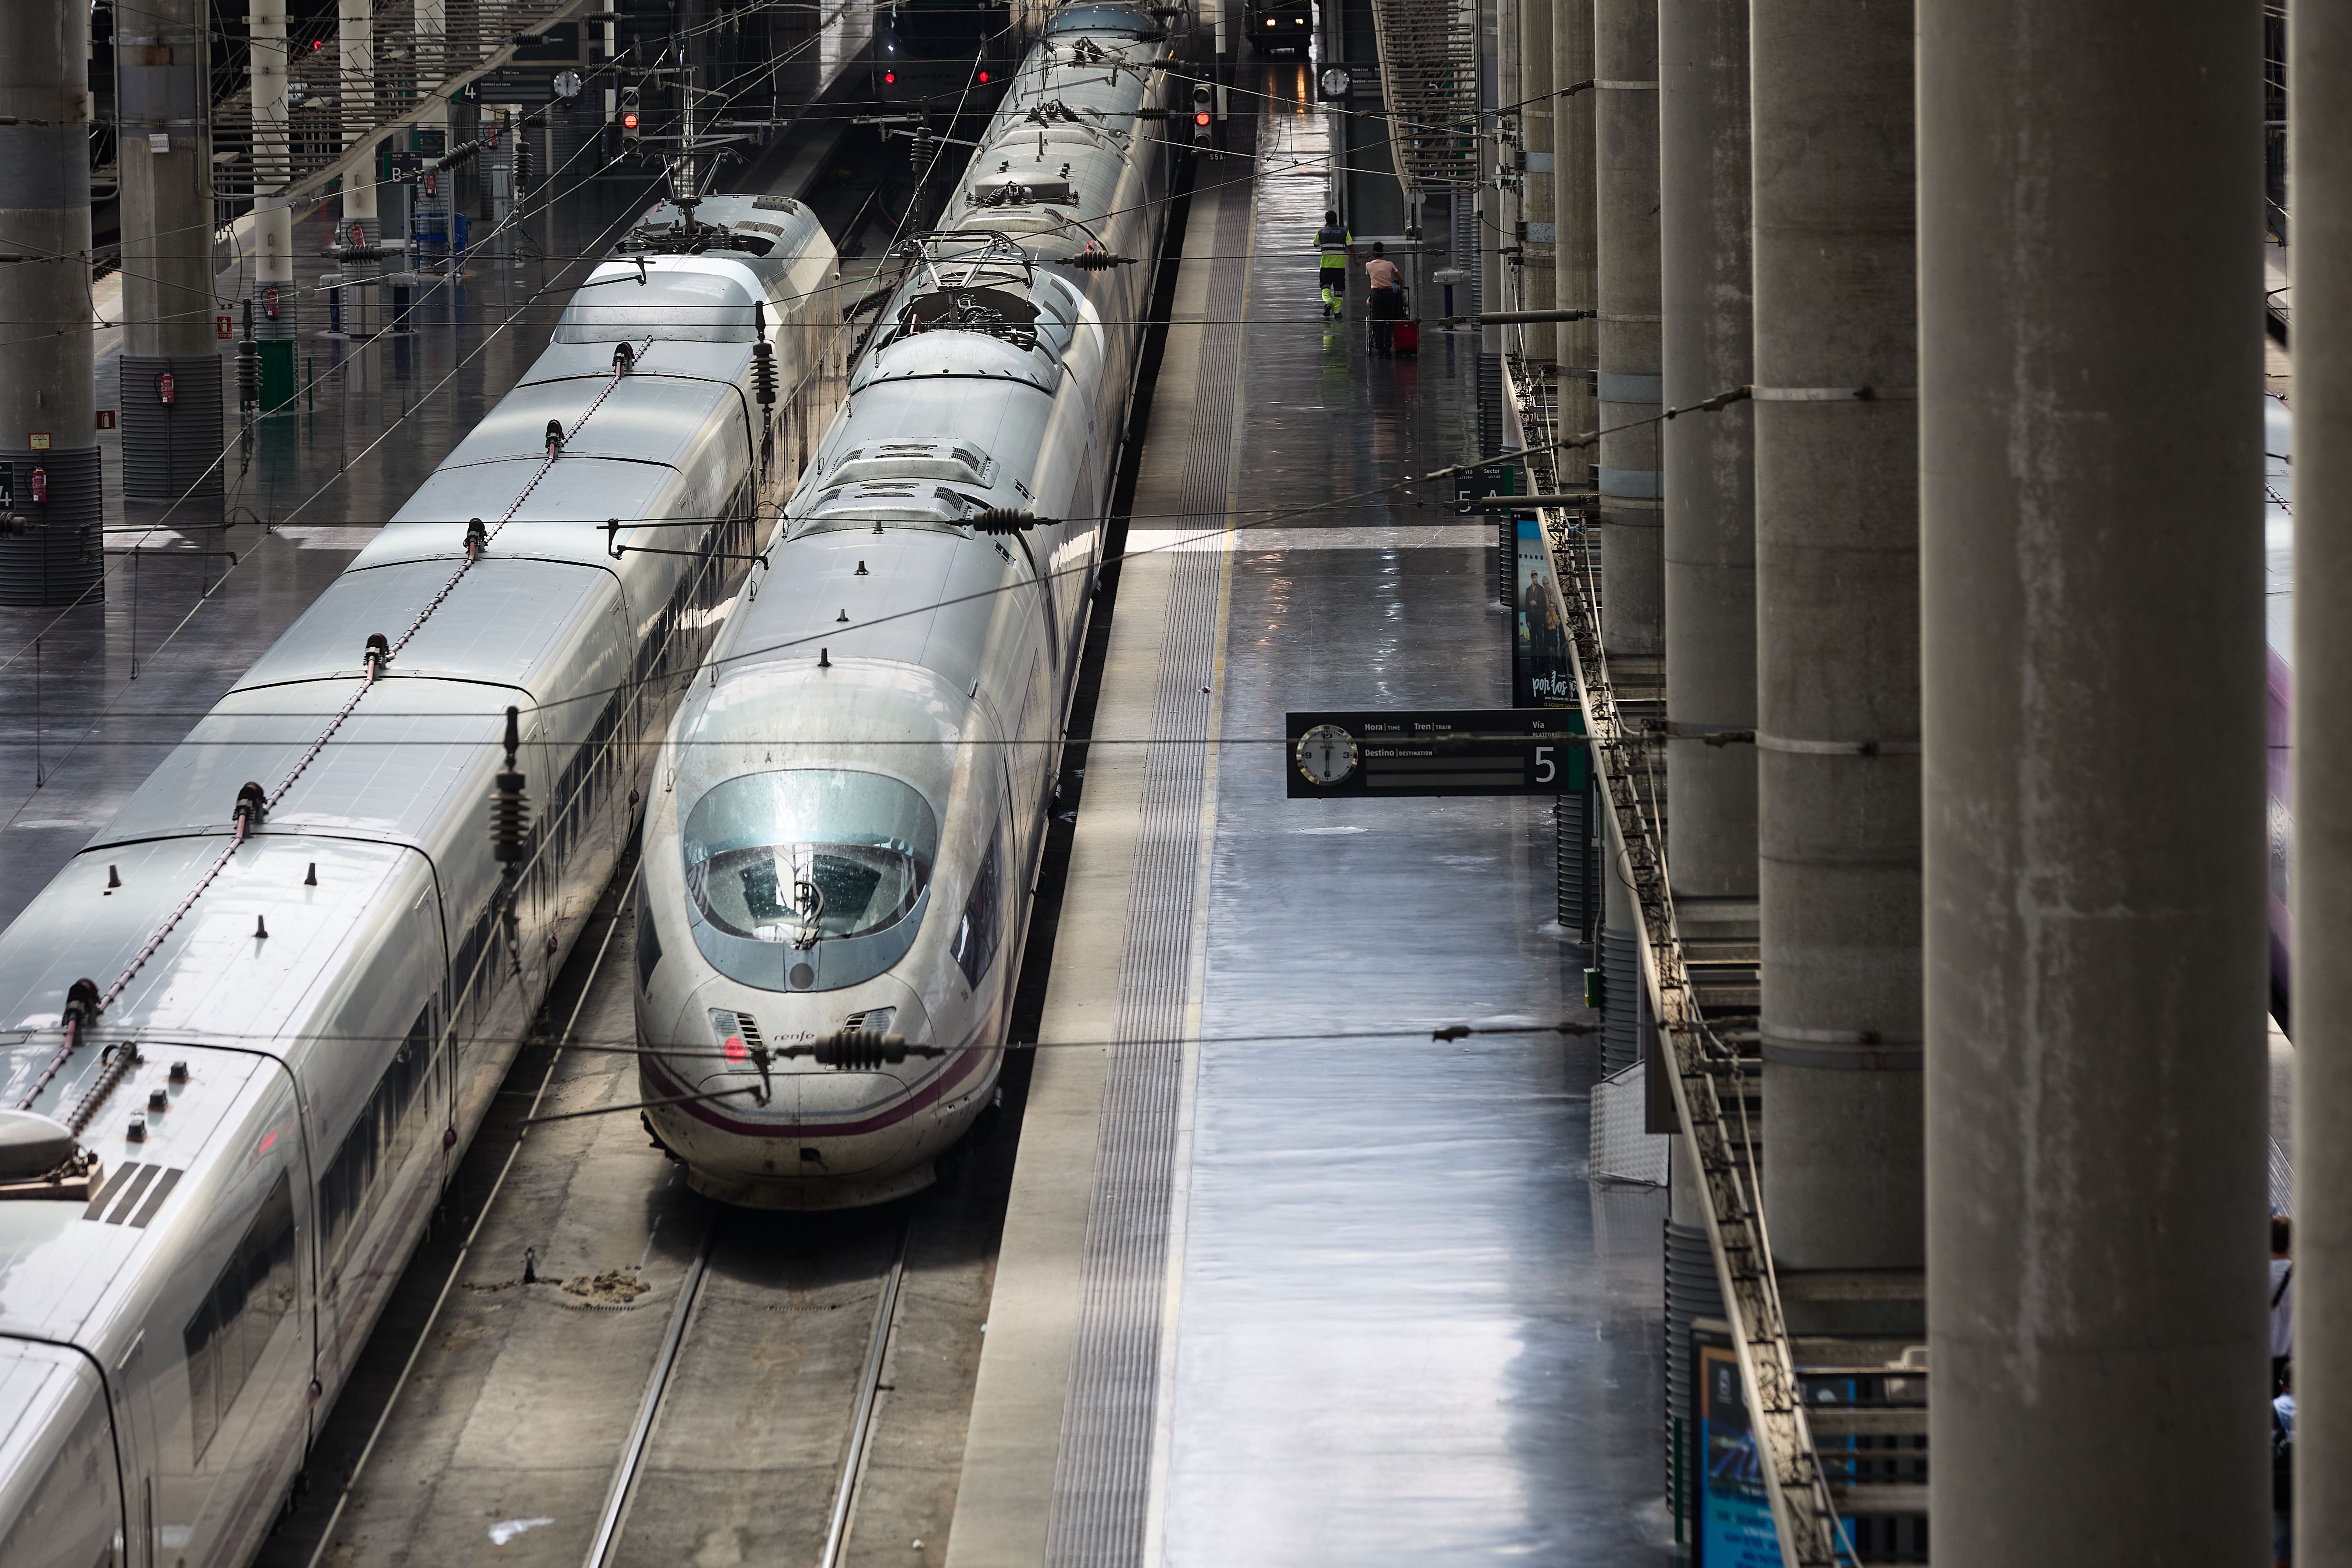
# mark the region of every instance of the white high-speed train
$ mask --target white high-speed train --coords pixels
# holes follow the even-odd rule
[[[1158,117],[1172,101],[1175,39],[1140,5],[1080,3],[1055,12],[1011,85],[937,231],[900,247],[904,270],[851,374],[850,394],[664,742],[646,820],[637,929],[637,1014],[647,1126],[704,1194],[751,1207],[809,1208],[873,1204],[917,1189],[992,1097],[1140,345],[1174,149]]]
[[[834,249],[812,215],[789,199],[731,197],[655,210],[572,298],[544,355],[323,595],[0,938],[0,1568],[187,1568],[247,1562],[262,1538],[541,998],[628,839],[661,726],[732,604],[742,564],[796,479],[809,428],[838,403],[840,341]],[[525,773],[538,819],[507,865],[495,855],[485,803],[507,768]]]

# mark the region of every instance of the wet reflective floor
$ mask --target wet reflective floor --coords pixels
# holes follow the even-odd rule
[[[406,331],[367,338],[334,333],[319,280],[328,271],[333,206],[300,216],[294,247],[300,300],[295,404],[238,430],[233,356],[224,353],[230,418],[223,432],[226,527],[206,527],[191,507],[122,501],[118,433],[101,433],[109,495],[105,592],[65,609],[0,608],[0,923],[12,919],[115,811],[188,730],[316,596],[542,350],[569,289],[651,195],[650,178],[585,184],[549,208],[509,224],[476,220],[477,243],[450,278],[413,290]],[[100,332],[96,406],[118,407],[120,331]]]
[[[1663,1507],[1662,1192],[1591,1187],[1585,1177],[1589,1092],[1599,1068],[1597,1046],[1534,1035],[1433,1042],[1434,1027],[1582,1019],[1580,961],[1554,935],[1554,855],[1549,809],[1535,799],[1286,801],[1281,746],[1221,746],[1188,1171],[1164,1495],[1164,1559],[1172,1563],[1665,1563],[1672,1533]],[[1286,710],[1509,705],[1505,617],[1496,602],[1491,529],[1434,503],[1446,487],[1400,483],[1470,451],[1476,339],[1425,329],[1418,360],[1370,358],[1361,323],[1318,323],[1311,242],[1329,190],[1326,111],[1286,101],[1288,68],[1268,68],[1276,95],[1261,120],[1237,509],[1276,528],[1235,535],[1223,658],[1223,737],[1282,736]]]

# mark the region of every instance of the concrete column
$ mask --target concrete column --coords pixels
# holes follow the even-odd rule
[[[2352,774],[2352,742],[2341,721],[2352,702],[2352,628],[2341,612],[2352,586],[2352,292],[2323,262],[2352,240],[2352,101],[2341,88],[2352,68],[2352,18],[2322,6],[2290,11],[2289,163],[2294,221],[2295,543],[2293,658],[2293,1024],[2296,1050],[2293,1114],[2295,1192],[2310,1195],[2294,1214],[2297,1433],[2294,1561],[2322,1568],[2352,1566],[2352,1214],[2335,1197],[2352,1178],[2352,1154],[2340,1131],[2352,1110],[2352,982],[2343,957],[2352,947],[2352,808],[2340,782]]]
[[[1522,0],[1497,0],[1497,86],[1499,160],[1507,169],[1519,163],[1522,154],[1524,128],[1521,58],[1519,37]],[[1507,177],[1496,197],[1496,231],[1490,237],[1500,261],[1500,297],[1487,309],[1523,310],[1521,258],[1517,227],[1525,216],[1519,179],[1515,175]],[[1517,341],[1507,331],[1502,337],[1507,343]]]
[[[1522,189],[1523,221],[1526,226],[1521,271],[1522,298],[1528,310],[1549,309],[1555,293],[1554,122],[1551,91],[1553,0],[1519,0],[1520,97],[1526,173]],[[1518,328],[1517,337],[1529,361],[1555,363],[1556,333],[1549,326]]]
[[[272,383],[264,404],[274,405],[292,365],[291,341],[297,337],[297,300],[292,260],[292,214],[278,194],[291,175],[289,122],[287,19],[285,0],[251,0],[248,11],[256,184],[256,267],[254,297],[257,336],[289,347],[265,351],[264,379]]]
[[[1553,100],[1555,258],[1553,306],[1562,310],[1592,310],[1596,297],[1595,254],[1595,93],[1590,89]],[[1597,406],[1591,376],[1597,364],[1595,324],[1588,321],[1559,324],[1555,332],[1554,356],[1562,369],[1558,395],[1562,430],[1577,435],[1596,428]],[[1555,90],[1592,79],[1592,0],[1554,0],[1553,78]],[[1561,454],[1562,471],[1571,489],[1580,484],[1592,467],[1593,454],[1590,447]]]
[[[0,9],[0,232],[12,262],[0,268],[0,316],[16,323],[0,335],[0,467],[9,480],[0,511],[26,520],[17,538],[0,537],[0,604],[38,605],[95,601],[103,586],[99,529],[104,520],[100,460],[94,436],[89,191],[86,7],[68,0],[14,0]],[[35,500],[32,475],[37,468],[47,500]]]
[[[1922,1262],[1916,328],[1912,4],[1779,0],[1752,13],[1759,760],[1766,1217],[1781,1268],[1917,1268]]]
[[[1932,1511],[1937,1568],[2067,1560],[2098,1565],[2266,1562],[2263,625],[2259,21],[2254,10],[2177,0],[1920,0],[1919,28],[1921,482],[1928,1042]],[[2326,1342],[2304,1314],[2315,1273],[2305,1253],[2296,1279],[2301,1349]],[[2296,1500],[2300,1523],[2348,1484],[2339,1472]],[[2340,1191],[2300,1187],[2326,1235]],[[2313,341],[2298,298],[2298,360],[2325,362]],[[2323,1150],[2343,1130],[2312,1123]]]
[[[347,149],[364,143],[373,150],[377,85],[372,29],[373,0],[339,0],[338,11],[342,135]],[[373,155],[343,176],[338,241],[351,246],[355,228],[361,243],[373,247],[383,240]],[[376,318],[373,279],[381,269],[376,262],[344,262],[338,269],[346,285],[339,290],[342,331],[355,339],[373,332]]]
[[[1668,407],[1687,405],[1753,380],[1748,0],[1659,0],[1664,398]],[[1667,712],[1685,731],[1753,728],[1756,721],[1756,622],[1753,405],[1741,403],[1717,414],[1681,416],[1662,429],[1665,481],[1664,521]],[[1678,899],[1754,900],[1757,887],[1757,757],[1754,747],[1670,741],[1671,875]]]
[[[1657,60],[1657,0],[1593,0],[1596,94],[1597,285],[1600,428],[1632,426],[1599,442],[1603,646],[1613,656],[1655,658],[1664,653],[1660,441],[1655,423],[1661,398]]]
[[[208,32],[204,0],[147,0],[138,10],[123,12],[116,39],[121,116],[118,140],[125,335],[121,363],[121,426],[125,494],[131,499],[178,502],[173,521],[216,522],[223,482],[222,365],[215,347],[213,229],[208,122]],[[167,374],[173,401],[163,401]]]

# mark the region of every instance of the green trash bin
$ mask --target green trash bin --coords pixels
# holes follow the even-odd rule
[[[292,339],[263,340],[259,342],[260,377],[260,408],[265,414],[290,406],[297,401],[299,387],[295,354],[296,343]]]

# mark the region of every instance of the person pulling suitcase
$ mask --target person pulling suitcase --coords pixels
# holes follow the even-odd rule
[[[1394,325],[1405,316],[1405,295],[1402,274],[1395,263],[1385,257],[1383,243],[1375,241],[1366,266],[1372,352],[1380,357],[1394,357]]]

